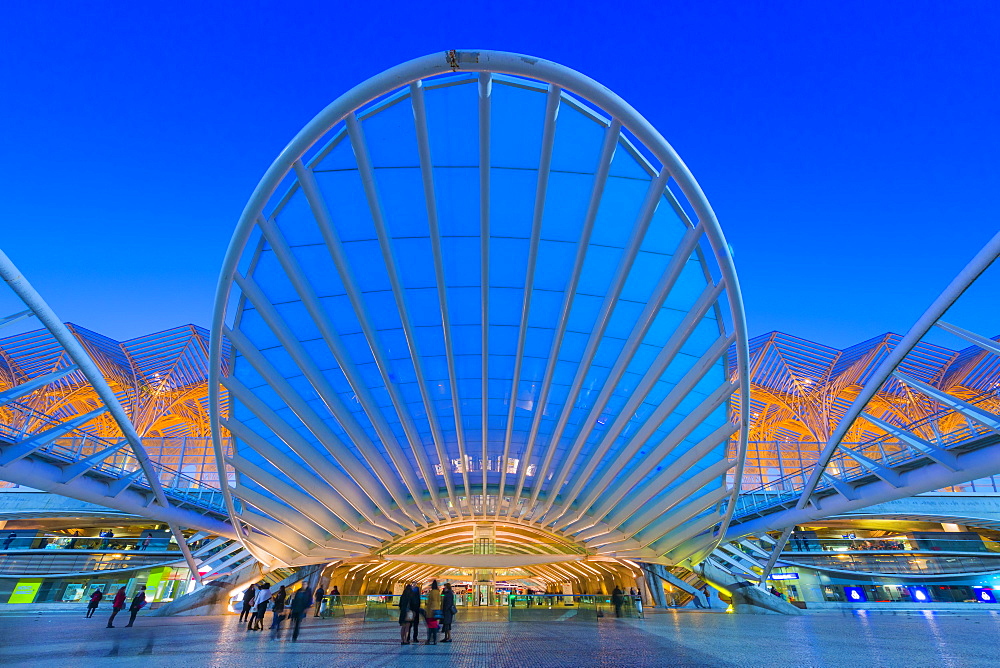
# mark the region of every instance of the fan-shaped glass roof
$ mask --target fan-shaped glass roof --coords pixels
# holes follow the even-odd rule
[[[223,272],[213,333],[213,361],[231,403],[215,407],[216,418],[235,437],[233,511],[248,527],[248,543],[260,532],[283,541],[289,552],[273,556],[287,563],[371,552],[387,541],[448,522],[530,524],[609,555],[665,555],[701,535],[701,548],[713,540],[710,530],[724,521],[733,489],[725,480],[738,460],[727,458],[727,444],[737,430],[730,417],[730,396],[745,380],[746,343],[740,302],[728,250],[700,190],[666,143],[634,110],[591,80],[551,63],[509,54],[453,52],[406,63],[350,91],[309,124],[271,167],[244,213]],[[737,373],[727,371],[726,353],[736,348]]]

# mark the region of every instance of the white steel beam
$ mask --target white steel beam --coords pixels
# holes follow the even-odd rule
[[[665,488],[690,469],[710,451],[727,440],[737,431],[737,426],[730,424],[724,424],[691,447],[670,466],[665,468],[645,486],[645,493],[628,493],[632,486],[645,476],[640,476],[629,483],[631,477],[618,486],[615,492],[601,497],[589,514],[589,518],[603,518],[601,523],[593,522],[584,527],[587,516],[564,530],[575,535],[580,540],[587,540],[606,533],[619,526],[647,503],[651,499],[650,491],[656,490],[652,495]]]
[[[460,471],[465,493],[464,503],[468,515],[473,515],[472,494],[469,480],[467,447],[462,418],[462,409],[458,386],[447,294],[447,287],[438,217],[437,201],[434,184],[434,172],[427,126],[427,118],[422,83],[418,81],[410,84],[410,89],[423,188],[425,197],[434,268],[437,295],[442,325],[442,334],[444,343],[450,394],[452,404]],[[459,505],[455,510],[461,518],[463,509]],[[450,464],[445,470],[447,476],[451,476]]]
[[[0,329],[34,316],[33,312],[30,308],[4,317],[0,321]]]
[[[529,440],[536,438],[538,430],[557,362],[589,247],[591,237],[612,162],[621,134],[621,121],[613,118],[610,125],[606,130],[595,174],[587,210],[584,218],[572,269],[565,288],[563,302],[550,353],[542,388],[532,424]],[[533,487],[531,497],[527,504],[529,508],[536,503],[556,452],[560,449],[557,438],[562,436],[559,424],[550,438],[545,458],[534,474],[536,483]],[[575,395],[583,381],[583,377],[578,374],[580,380],[571,388],[564,407],[571,406]],[[549,499],[555,498],[559,490],[554,480],[549,487]],[[570,413],[566,409],[564,418],[559,419],[564,427]]]
[[[393,464],[399,471],[399,476],[390,469],[370,438],[299,341],[255,282],[242,276],[237,271],[233,279],[309,381],[331,413],[348,434],[400,508],[408,508],[406,499],[407,489],[416,502],[418,512],[410,516],[413,521],[427,525],[419,504],[419,484],[409,467],[402,469],[398,467],[407,461],[387,425],[373,419],[372,423],[381,439],[390,438],[388,442],[382,441]],[[354,371],[349,358],[323,307],[312,288],[306,280],[284,237],[271,221],[261,218],[258,224],[299,297],[366,413],[377,408],[367,388]]]
[[[340,519],[311,495],[299,489],[251,462],[243,457],[237,455],[226,460],[228,464],[261,486],[318,527],[327,536],[321,542],[326,542],[333,538],[357,543],[359,547],[375,547],[380,542],[364,535],[347,531]],[[296,513],[290,513],[282,520],[292,522],[291,517]]]
[[[517,397],[519,393],[520,376],[524,355],[524,349],[528,326],[528,315],[530,311],[542,224],[546,201],[554,146],[556,125],[562,93],[558,86],[550,85],[547,96],[540,151],[539,164],[532,218],[532,224],[522,306],[522,319],[519,329],[516,355],[504,448],[504,463],[508,459]],[[519,466],[517,484],[506,513],[508,517],[512,517],[519,504],[534,447],[534,441],[529,438]],[[501,482],[498,498],[504,498],[506,487],[506,465],[501,470]]]
[[[595,447],[592,455],[577,473],[566,495],[567,499],[576,498],[584,484],[589,480],[616,440],[626,427],[634,414],[673,362],[706,312],[721,293],[722,284],[714,286],[708,286],[654,359],[619,414]],[[638,450],[644,440],[678,405],[726,351],[735,339],[720,337],[700,358],[668,395],[657,409],[656,413],[645,421],[640,430],[643,435],[630,438],[629,455],[619,454],[614,462],[623,466]],[[599,415],[613,391],[614,385],[606,394],[602,393],[600,408],[594,414]],[[581,433],[576,440],[581,449],[584,439]],[[568,500],[560,516],[568,510]],[[546,512],[554,499],[550,499]]]
[[[901,487],[905,484],[900,474],[872,459],[851,448],[841,445],[840,450],[856,461],[861,467],[877,476],[888,483],[896,487]]]
[[[326,247],[332,259],[377,366],[396,413],[402,425],[427,491],[430,495],[431,505],[435,508],[434,521],[438,521],[438,514],[447,514],[442,511],[434,471],[422,446],[421,440],[414,427],[410,415],[394,381],[390,376],[391,365],[386,357],[377,333],[371,324],[364,301],[342,247],[339,235],[333,224],[324,198],[316,182],[315,174],[297,160],[294,165],[295,172],[322,234]],[[365,410],[374,424],[384,423],[381,410],[371,405],[372,411]],[[396,440],[386,425],[381,425],[386,429],[382,439],[392,439],[385,444]],[[422,505],[419,494],[413,497]]]
[[[112,416],[128,442],[135,458],[145,473],[152,492],[158,504],[165,508],[170,506],[154,468],[131,421],[108,384],[103,374],[81,343],[70,331],[5,254],[0,249],[0,276],[54,337],[91,385]],[[201,582],[200,576],[189,554],[185,551],[185,557],[196,581]],[[170,524],[170,529],[178,543],[184,542],[184,537],[178,526]]]
[[[241,382],[234,377],[223,378],[223,384],[230,393],[232,397],[242,403],[299,457],[330,483],[340,498],[335,513],[352,528],[358,530],[363,519],[371,522],[375,515],[376,507],[367,496],[362,499],[354,482],[342,471],[318,453],[309,442],[262,400]]]
[[[412,326],[403,286],[400,278],[390,233],[387,227],[363,129],[355,114],[350,114],[346,120],[346,125],[355,156],[386,271],[416,377],[416,381],[429,425],[439,464],[442,470],[451,508],[458,509],[459,503],[449,471],[449,459],[446,453],[436,410],[429,392],[418,343]],[[406,414],[399,414],[412,447],[423,449],[422,441],[406,408],[405,402],[400,401],[400,407]],[[436,476],[426,480],[428,486],[436,486]],[[450,510],[446,509],[446,515],[450,518]],[[383,378],[388,385],[391,379]]]
[[[909,431],[896,426],[873,416],[868,413],[862,412],[861,417],[907,444],[922,454],[953,470],[958,470],[958,466],[956,456],[946,450],[923,439]]]
[[[584,441],[591,432],[638,349],[653,323],[681,271],[688,260],[704,230],[699,226],[686,232],[639,318],[633,328],[597,398],[592,409],[580,428],[574,448]],[[578,483],[581,476],[575,476],[569,487],[572,492],[565,495],[575,497],[578,492]],[[601,458],[596,458],[586,464],[586,469],[590,469],[598,464]],[[621,428],[611,427],[607,433],[619,432]],[[634,393],[645,397],[646,392],[638,390]],[[632,414],[624,409],[620,414]]]
[[[1000,416],[991,413],[961,400],[946,392],[898,371],[894,371],[892,375],[901,382],[947,407],[982,425],[995,432],[1000,433]]]
[[[721,460],[680,484],[661,499],[657,499],[655,505],[647,503],[642,511],[626,519],[624,523],[628,528],[623,530],[626,536],[633,537],[647,527],[664,514],[669,512],[683,501],[721,477],[736,464],[735,460]],[[664,488],[652,490],[651,498],[655,498]],[[724,480],[718,487],[725,488]]]
[[[6,447],[0,458],[0,468],[21,459],[50,444],[53,440],[57,439],[89,422],[107,411],[106,405],[57,424],[44,431],[33,434]]]
[[[117,443],[94,453],[77,461],[64,469],[64,474],[61,480],[62,483],[68,483],[92,470],[98,464],[121,450],[124,446],[128,444],[127,440],[122,440]]]
[[[591,332],[552,436],[550,442],[556,444],[560,441],[586,377],[591,369],[593,362],[640,249],[653,216],[666,188],[670,175],[662,170],[651,182],[631,233],[629,241],[618,264],[609,289],[605,296],[595,325]],[[560,490],[591,431],[605,405],[598,401],[590,407],[586,418],[566,456],[557,465],[557,472],[553,477],[551,489]],[[544,515],[556,500],[552,493],[539,515]],[[600,460],[601,454],[590,458],[595,463]]]
[[[5,405],[35,391],[44,386],[65,376],[70,373],[80,368],[75,364],[70,364],[51,373],[34,377],[19,385],[0,392],[0,406]]]
[[[478,84],[479,149],[480,248],[481,338],[481,405],[482,409],[481,424],[482,454],[482,516],[486,517],[488,513],[489,423],[489,322],[490,256],[490,178],[491,158],[490,145],[492,74],[488,72],[480,72]],[[506,469],[506,460],[500,463],[501,469]],[[498,509],[502,500],[498,495],[496,504]]]
[[[283,376],[240,330],[232,330],[227,327],[224,332],[231,344],[266,382],[339,465],[354,484],[345,486],[335,485],[339,492],[353,503],[357,502],[366,503],[357,494],[362,493],[384,514],[388,514],[391,504],[391,499],[387,491],[321,418]],[[303,439],[311,451],[315,449]],[[362,506],[359,510],[368,517]],[[317,452],[317,456],[324,457],[324,453]],[[306,462],[312,459],[304,458]]]
[[[1000,355],[1000,342],[998,342],[952,324],[940,320],[936,323],[936,326],[963,339],[987,352]]]
[[[324,478],[321,471],[313,472],[301,466],[263,437],[238,421],[224,419],[222,423],[233,436],[243,441],[253,450],[269,462],[286,476],[309,493],[335,516],[339,518],[339,523],[327,528],[337,528],[343,532],[352,528],[340,515],[344,510],[346,502],[336,489],[330,486],[330,481]],[[376,525],[365,530],[374,531],[382,525]]]

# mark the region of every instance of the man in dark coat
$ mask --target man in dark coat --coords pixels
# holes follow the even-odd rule
[[[297,640],[299,634],[301,621],[304,618],[311,606],[313,597],[311,588],[306,584],[302,584],[293,596],[290,606],[290,617],[292,625],[292,641]]]
[[[316,589],[314,593],[315,602],[314,611],[314,617],[319,617],[322,605],[323,598],[326,594],[321,584]]]
[[[248,621],[252,613],[254,602],[256,595],[256,586],[252,583],[243,593],[242,609],[239,619],[240,622]]]
[[[624,593],[620,588],[616,586],[613,591],[611,598],[612,603],[614,607],[616,617],[621,617]]]
[[[420,625],[421,607],[421,590],[419,584],[413,584],[411,587],[410,610],[413,611],[413,621],[411,625],[412,635],[412,643],[419,643],[418,633]]]
[[[445,583],[442,595],[442,626],[444,633],[444,637],[442,642],[452,642],[451,635],[451,629],[456,610],[455,603],[455,595],[450,583]]]
[[[139,611],[146,605],[145,588],[144,586],[140,586],[136,594],[135,594],[129,607],[130,616],[129,621],[125,628],[132,627]]]

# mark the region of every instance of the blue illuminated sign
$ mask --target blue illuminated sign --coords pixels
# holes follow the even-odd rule
[[[980,587],[975,587],[974,590],[977,601],[987,603],[996,603],[997,601],[995,593],[992,588]]]
[[[768,579],[773,580],[792,580],[799,579],[799,573],[772,573]]]
[[[913,602],[922,603],[931,602],[931,598],[929,594],[929,590],[925,587],[921,586],[908,586],[909,593]]]
[[[867,602],[868,599],[863,587],[853,586],[845,586],[844,589],[845,595],[848,602]]]

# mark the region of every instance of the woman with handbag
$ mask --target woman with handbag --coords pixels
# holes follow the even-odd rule
[[[442,616],[441,621],[444,634],[443,642],[453,642],[450,635],[452,623],[457,610],[455,606],[455,596],[450,583],[445,583],[443,588],[442,599]]]
[[[411,608],[411,603],[412,591],[410,585],[406,585],[400,595],[398,605],[400,609],[399,618],[401,645],[410,644],[409,640],[409,636],[411,624],[415,621],[415,615]]]

